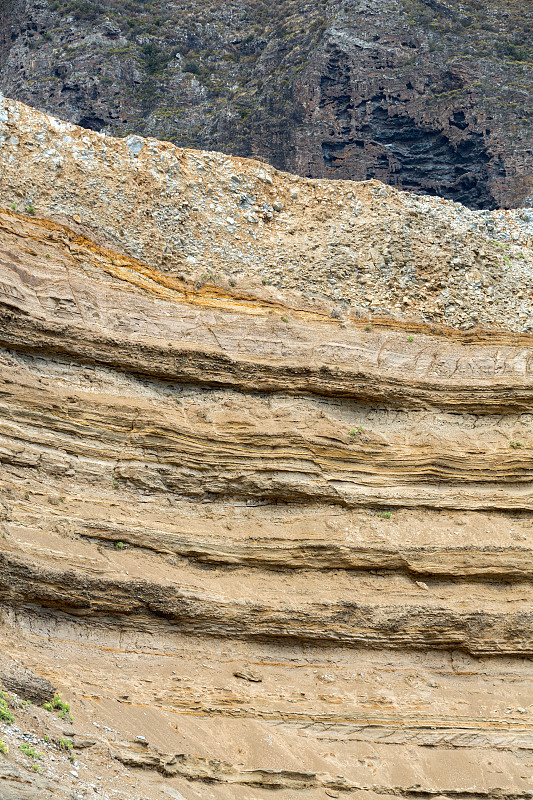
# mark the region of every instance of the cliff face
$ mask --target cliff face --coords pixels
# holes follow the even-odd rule
[[[531,205],[532,13],[528,5],[516,0],[477,2],[409,0],[351,0],[347,2],[238,2],[207,4],[154,0],[124,4],[110,0],[8,0],[0,10],[0,87],[9,95],[87,128],[119,135],[134,133],[168,139],[180,145],[220,150],[242,156],[261,156],[276,167],[307,176],[361,180],[375,178],[398,187],[451,198],[474,208],[514,207]]]
[[[15,721],[10,724],[0,704],[0,739],[11,747],[0,759],[1,800],[108,800],[315,798],[531,798],[532,754],[532,398],[533,341],[529,326],[532,256],[529,213],[477,213],[384,188],[376,181],[361,184],[299,179],[253,162],[139,139],[116,140],[60,122],[12,101],[1,100],[0,227],[0,684],[34,703],[25,708],[8,699]],[[72,713],[39,707],[58,688]],[[435,319],[442,290],[433,277],[437,252],[448,300]],[[476,304],[484,325],[465,328],[464,316]],[[38,774],[20,744],[43,753]],[[406,298],[381,308],[396,281]]]

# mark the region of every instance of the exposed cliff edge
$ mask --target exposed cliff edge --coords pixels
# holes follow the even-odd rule
[[[0,684],[34,704],[23,708],[8,698],[0,733],[10,752],[0,756],[0,797],[12,800],[108,800],[313,798],[530,798],[533,771],[532,678],[533,437],[532,233],[529,212],[473,212],[448,201],[416,197],[373,182],[349,183],[297,178],[254,162],[132,137],[121,141],[69,125],[2,97],[0,114]],[[71,711],[38,707],[58,689]],[[35,772],[20,743],[43,754]]]
[[[180,145],[264,158],[276,167],[308,176],[361,180],[374,178],[407,190],[443,196],[475,208],[518,207],[533,204],[532,159],[533,11],[524,0],[298,0],[260,0],[224,3],[153,0],[122,2],[115,0],[6,0],[0,7],[0,88],[8,95],[91,130],[122,136],[133,134],[168,139]]]

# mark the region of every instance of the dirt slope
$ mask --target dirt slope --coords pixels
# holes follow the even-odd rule
[[[5,691],[0,737],[10,751],[0,757],[1,800],[142,800],[346,798],[531,798],[533,773],[532,692],[532,439],[531,230],[528,212],[474,213],[452,203],[392,191],[375,182],[359,184],[299,179],[256,162],[179,149],[149,139],[116,140],[72,127],[10,100],[0,106],[0,493],[0,681]],[[71,712],[42,708],[58,690]]]

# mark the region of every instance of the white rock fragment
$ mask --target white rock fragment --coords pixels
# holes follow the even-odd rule
[[[144,145],[143,140],[139,137],[135,136],[131,136],[126,139],[127,146],[131,153],[135,156],[139,155],[143,149]]]

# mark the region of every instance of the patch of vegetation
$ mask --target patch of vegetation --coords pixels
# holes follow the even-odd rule
[[[35,216],[36,212],[34,206],[32,205],[28,205],[26,210],[27,214],[34,216]]]
[[[201,71],[200,67],[196,61],[190,60],[186,60],[183,65],[183,71],[196,75],[199,75]]]
[[[67,751],[71,751],[73,747],[73,744],[71,740],[67,738],[60,738],[59,741],[59,747]]]
[[[515,449],[520,448],[524,446],[522,442],[518,441],[510,441],[509,443],[510,447],[514,448]]]
[[[4,692],[0,690],[0,721],[10,724],[14,723],[14,715],[10,709],[7,702],[7,696]]]
[[[157,75],[167,68],[170,61],[175,57],[177,50],[175,49],[169,51],[153,42],[149,42],[142,46],[142,54],[147,72],[151,75]]]
[[[125,546],[123,542],[121,541],[116,541],[114,545],[114,547],[116,550],[120,550],[124,549]]]
[[[20,745],[20,750],[27,756],[35,760],[39,760],[43,758],[43,754],[38,752],[28,744],[24,743]]]
[[[1,753],[7,756],[9,752],[9,748],[7,744],[2,740],[0,738],[0,753]]]
[[[520,46],[507,40],[502,41],[497,41],[494,46],[495,53],[500,57],[519,62],[531,60],[531,49],[525,46]]]
[[[70,712],[70,705],[61,699],[61,695],[57,694],[53,697],[52,704],[54,709],[58,709],[65,712]]]
[[[91,2],[88,0],[71,0],[73,1],[62,5],[61,10],[62,13],[71,15],[77,20],[95,21],[105,11],[99,4]]]
[[[383,519],[390,519],[391,517],[391,511],[385,511],[383,512],[378,512],[376,516]]]
[[[43,708],[48,711],[51,712],[57,711],[60,718],[63,719],[67,718],[73,721],[73,717],[70,713],[70,705],[66,702],[62,700],[61,696],[58,694],[53,697],[52,702],[46,702],[43,704]]]

